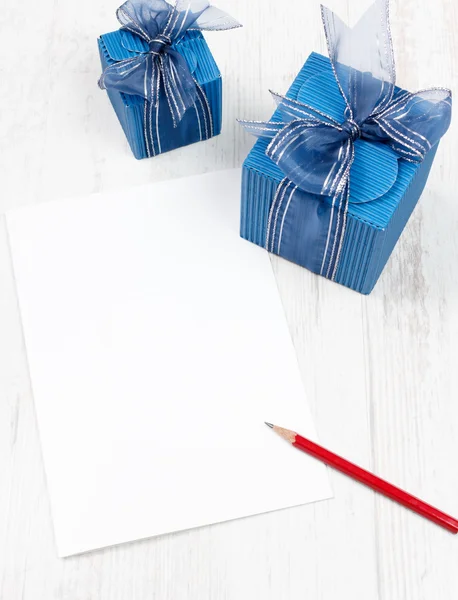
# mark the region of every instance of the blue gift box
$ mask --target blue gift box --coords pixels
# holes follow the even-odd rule
[[[359,145],[361,158],[352,166],[350,198],[347,217],[347,227],[335,281],[361,293],[368,294],[372,291],[425,186],[438,144],[431,149],[421,163],[414,163],[398,158],[396,172],[391,169],[386,154],[392,151],[383,144],[364,142],[358,139],[354,145]],[[278,187],[285,175],[271,159],[266,156],[266,150],[270,140],[259,138],[243,165],[241,213],[241,236],[265,248],[269,213]],[[289,99],[305,102],[337,119],[341,121],[345,106],[336,84],[329,59],[312,52],[287,94]],[[278,122],[282,120],[278,109],[271,120]],[[317,197],[309,196],[311,201],[316,202]],[[368,192],[375,198],[368,200]],[[377,195],[377,189],[386,191]],[[396,87],[397,93],[403,91]],[[328,200],[321,196],[323,202]]]
[[[174,127],[171,114],[165,109],[161,112],[155,110],[154,117],[148,124],[148,128],[154,128],[154,141],[148,153],[145,131],[145,100],[138,96],[126,94],[113,89],[106,90],[136,159],[141,159],[156,155],[219,135],[221,131],[222,113],[222,82],[220,72],[201,31],[189,30],[172,48],[181,54],[186,60],[193,76],[201,88],[199,92],[195,107],[189,108],[181,121]],[[142,51],[147,50],[147,44],[140,38],[123,29],[100,36],[98,43],[103,71],[116,62],[136,56],[135,50]]]

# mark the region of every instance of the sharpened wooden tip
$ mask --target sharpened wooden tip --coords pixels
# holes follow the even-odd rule
[[[295,442],[297,434],[293,431],[282,428],[267,422],[265,422],[266,425],[271,428],[281,437],[287,441],[292,444]]]

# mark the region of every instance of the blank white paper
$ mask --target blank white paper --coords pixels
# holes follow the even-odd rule
[[[292,448],[264,425],[265,420],[315,437],[293,347],[267,252],[239,238],[240,170],[231,170],[145,186],[113,193],[35,205],[7,213],[7,221],[29,365],[59,555],[65,556],[119,543],[220,522],[328,498],[331,494],[325,466]]]

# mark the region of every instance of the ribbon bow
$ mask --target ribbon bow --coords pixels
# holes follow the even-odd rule
[[[311,106],[273,93],[279,111],[281,122],[259,122],[241,121],[242,126],[255,135],[272,139],[266,150],[267,156],[275,162],[286,176],[278,188],[269,218],[266,244],[268,250],[280,254],[281,232],[280,239],[276,228],[279,206],[286,196],[289,201],[296,190],[332,198],[332,209],[321,266],[317,271],[331,279],[335,279],[344,236],[350,191],[350,174],[357,147],[354,142],[360,138],[389,145],[404,160],[420,163],[448,129],[451,117],[451,91],[443,88],[433,88],[413,93],[395,90],[395,67],[389,23],[388,0],[376,0],[353,29],[349,28],[330,10],[321,5],[321,12],[332,70],[345,106],[341,122]]]
[[[177,0],[173,5],[163,0],[127,0],[117,11],[117,17],[122,27],[142,40],[144,50],[125,48],[138,55],[115,63],[106,68],[99,81],[99,86],[103,89],[112,88],[125,93],[142,97],[154,106],[158,105],[162,85],[163,87],[175,128],[186,112],[196,102],[197,84],[184,57],[173,48],[188,30],[224,30],[239,27],[239,23],[227,14],[213,6],[206,0]]]

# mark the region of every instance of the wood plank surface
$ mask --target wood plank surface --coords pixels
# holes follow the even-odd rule
[[[455,600],[458,588],[458,539],[339,475],[331,472],[335,498],[330,501],[116,547],[63,560],[56,558],[49,506],[5,226],[3,217],[0,223],[0,600],[286,600],[299,598],[320,600]],[[458,126],[455,119],[438,152],[428,185],[374,293],[365,298],[275,257],[272,261],[296,349],[306,391],[323,444],[446,510],[458,515],[458,271],[458,167]],[[54,0],[3,2],[0,12],[0,211],[28,204],[239,166],[254,141],[236,125],[236,118],[268,119],[273,108],[268,89],[284,93],[311,50],[326,53],[318,1],[218,0],[217,5],[233,14],[246,26],[240,30],[206,35],[224,77],[224,131],[218,138],[143,162],[134,161],[106,96],[96,85],[100,71],[96,36],[116,28],[116,0]],[[458,5],[452,0],[393,0],[391,13],[399,85],[412,90],[437,85],[458,89]],[[369,3],[365,0],[332,0],[330,6],[352,24]]]

